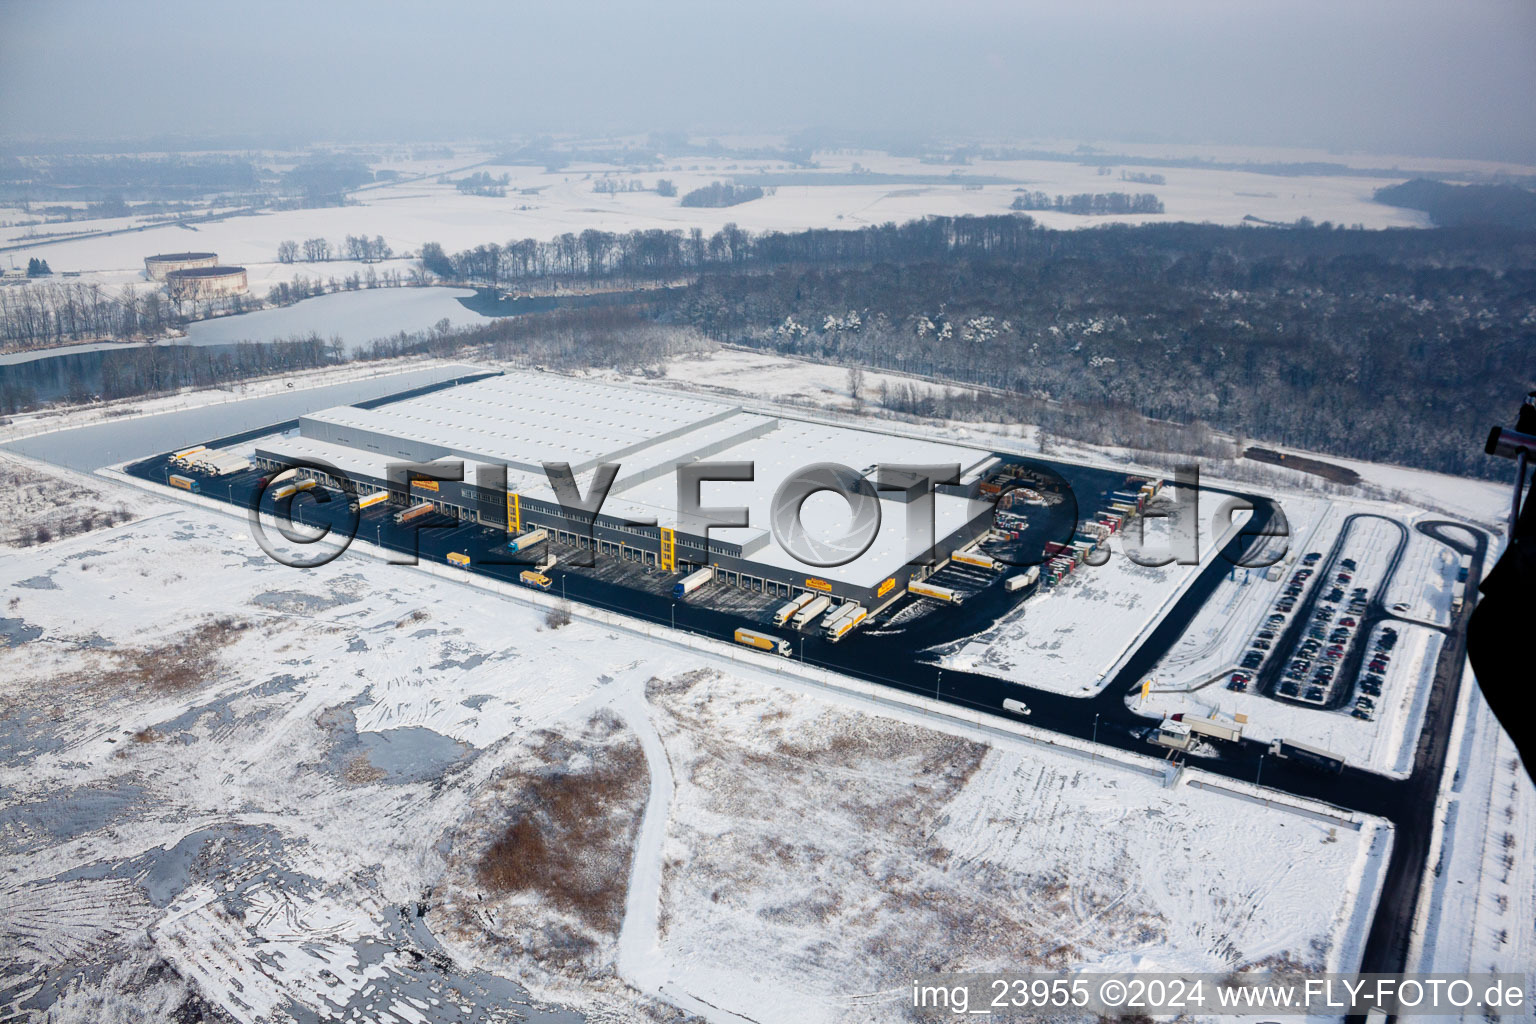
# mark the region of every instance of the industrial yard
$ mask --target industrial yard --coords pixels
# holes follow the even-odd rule
[[[203,997],[250,1024],[315,1013],[449,1022],[464,1006],[492,1021],[510,1009],[537,1021],[665,1018],[677,1008],[711,1021],[861,1021],[880,1014],[923,935],[961,937],[958,966],[1072,963],[1222,969],[1279,961],[1333,970],[1369,962],[1377,904],[1406,843],[1426,846],[1391,787],[1408,781],[1440,650],[1468,530],[1435,536],[1433,514],[1291,493],[1283,500],[1292,535],[1275,573],[1230,564],[1270,506],[1203,533],[1198,563],[1145,568],[1128,558],[1132,530],[1154,546],[1168,539],[1153,509],[1170,480],[1087,453],[1081,461],[1038,458],[974,430],[926,441],[720,396],[457,367],[436,381],[333,408],[320,390],[295,419],[208,436],[85,477],[17,458],[33,486],[83,486],[134,516],[4,556],[19,580],[5,595],[13,701],[52,680],[74,680],[18,719],[4,756],[6,904],[18,925],[16,1006],[60,985],[80,1007],[125,989],[119,977],[70,965],[140,930],[131,968],[171,979],[139,990],[139,1008]],[[941,503],[938,565],[910,566],[896,595],[858,589],[903,567],[908,492],[882,493],[879,539],[844,571],[785,572],[790,557],[759,512],[791,470],[788,453],[814,445],[866,467],[887,459],[959,462],[965,491]],[[1310,554],[1353,562],[1382,612],[1358,629],[1363,677],[1387,627],[1398,629],[1377,717],[1363,721],[1340,690],[1331,709],[1284,697],[1281,651],[1264,690],[1225,687]],[[605,884],[580,881],[555,857],[534,875],[495,873],[499,821],[522,820],[548,844],[567,842],[569,823],[518,810],[562,777],[603,787]],[[661,563],[678,465],[749,458],[760,442],[766,454],[757,480],[706,484],[702,505],[751,507],[751,526],[722,531],[705,565],[674,535],[671,566]],[[541,413],[516,426],[504,401],[477,434],[443,424],[462,394],[488,401],[522,387],[553,409],[566,389],[668,411],[642,432]],[[260,551],[247,520],[255,498],[267,534],[356,518],[350,549],[320,569],[294,570]],[[585,437],[566,458],[584,495],[600,462],[627,448],[596,521],[567,519],[542,470],[563,430]],[[385,438],[407,462],[468,461],[469,487],[390,480]],[[1488,913],[1478,903],[1418,934],[1430,958]],[[508,462],[505,500],[475,503],[475,461]],[[968,913],[997,896],[1031,892],[1028,920]],[[804,516],[827,537],[850,516],[836,495]],[[1123,833],[1138,853],[1104,848],[1105,814],[1143,823]],[[1388,528],[1346,529],[1361,513],[1405,523],[1400,553]],[[1336,757],[1352,796],[1306,756],[1311,749]],[[192,783],[231,759],[240,768],[212,790]],[[1258,829],[1278,858],[1237,856]],[[1201,509],[1230,497],[1231,485],[1204,480]],[[818,840],[805,836],[830,807],[842,822]],[[360,841],[381,820],[394,832],[384,849]],[[172,676],[152,670],[172,650],[185,667]],[[85,592],[111,593],[104,620]],[[1183,693],[1177,680],[1220,677]],[[1012,563],[1038,542],[1036,565]],[[311,463],[284,473],[278,455]],[[69,905],[56,924],[40,908]]]

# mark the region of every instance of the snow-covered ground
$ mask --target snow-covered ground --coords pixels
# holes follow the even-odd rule
[[[1043,211],[1029,214],[1052,228],[1168,220],[1237,224],[1248,218],[1288,224],[1300,217],[1371,228],[1424,226],[1424,214],[1373,202],[1374,189],[1413,176],[1411,160],[1399,178],[1359,176],[1274,176],[1249,171],[1128,165],[1104,176],[1094,164],[1063,160],[981,160],[953,169],[874,152],[818,152],[814,169],[794,169],[780,161],[701,157],[667,159],[643,171],[578,163],[551,173],[539,167],[482,163],[490,154],[464,153],[453,165],[510,178],[505,197],[467,195],[433,177],[371,186],[354,192],[345,206],[268,212],[198,224],[188,227],[150,224],[138,216],[33,226],[20,211],[0,211],[0,245],[27,245],[37,233],[142,229],[127,233],[37,244],[15,252],[18,263],[35,256],[47,259],[54,272],[84,272],[83,279],[114,286],[143,281],[143,257],[193,248],[217,252],[221,261],[245,266],[255,292],[298,276],[340,278],[367,268],[344,260],[309,265],[276,263],[278,243],[324,236],[335,244],[348,235],[382,236],[397,254],[415,253],[432,240],[452,251],[525,238],[547,239],[584,230],[701,229],[711,233],[729,223],[753,231],[862,226],[934,216],[1005,214],[1020,189],[1057,194],[1116,192],[1155,192],[1167,207],[1163,215],[1088,217]],[[721,180],[760,178],[774,187],[763,198],[725,209],[689,208],[653,191],[657,178],[668,178],[682,193]],[[640,182],[645,190],[598,193],[593,186],[603,178]],[[1166,185],[1139,184],[1119,178],[1118,170],[1163,175]],[[1389,158],[1362,158],[1356,166],[1381,169]],[[1116,153],[1134,153],[1137,148],[1103,144]],[[1266,160],[1286,160],[1285,151],[1271,151]],[[859,179],[862,173],[896,177]],[[1505,172],[1531,173],[1532,169],[1515,167]]]
[[[1391,839],[1381,822],[1322,820],[1284,800],[1245,801],[1242,785],[1188,773],[1167,789],[1159,762],[1119,754],[1095,759],[1029,738],[1027,727],[973,725],[899,710],[761,667],[750,653],[713,654],[587,619],[551,629],[543,606],[470,587],[447,572],[387,565],[353,552],[320,570],[296,571],[262,557],[239,518],[166,501],[135,522],[0,555],[9,642],[0,655],[0,953],[12,1003],[66,984],[74,1000],[180,998],[178,986],[114,994],[106,963],[145,965],[243,1022],[273,1021],[286,1012],[409,1022],[541,1016],[523,989],[605,1020],[663,1019],[673,1005],[713,1021],[868,1020],[873,1000],[942,934],[957,966],[1014,965],[1023,953],[1051,962],[1220,969],[1275,956],[1336,970],[1355,965]],[[561,944],[558,907],[531,893],[482,901],[464,884],[531,780],[592,771],[601,761],[592,742],[642,750],[650,782],[618,933],[592,947]],[[489,913],[483,937],[465,931],[465,914]],[[1248,856],[1255,834],[1276,857]],[[579,866],[579,843],[559,850]]]
[[[1085,696],[1100,692],[1113,675],[1113,670],[1210,559],[1218,557],[1219,541],[1204,544],[1199,565],[1173,563],[1158,567],[1140,566],[1127,555],[1119,534],[1109,542],[1110,558],[1103,566],[1084,565],[1055,587],[1047,587],[1020,604],[983,633],[938,650],[938,663],[947,668],[978,672],[1054,692]],[[1148,528],[1149,550],[1156,545]]]
[[[1508,1019],[1531,1020],[1531,993],[1536,990],[1536,869],[1536,789],[1521,766],[1515,748],[1486,705],[1469,669],[1463,680],[1458,715],[1436,810],[1435,836],[1427,865],[1407,970],[1432,972],[1509,972],[1525,976],[1525,1011]]]
[[[936,729],[861,715],[819,697],[722,676],[653,681],[649,691],[676,789],[666,845],[659,975],[700,1002],[729,1012],[732,1020],[857,1022],[898,1019],[914,962],[931,971],[1080,966],[1099,970],[1166,970],[1179,963],[1217,972],[1271,958],[1332,970],[1356,964],[1368,917],[1357,900],[1337,896],[1370,884],[1390,846],[1389,831],[1367,821],[1361,829],[1241,802],[1230,791],[1165,785],[1159,772],[1059,755],[1012,743],[980,744],[962,730]]]

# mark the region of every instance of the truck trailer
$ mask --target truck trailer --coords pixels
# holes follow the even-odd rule
[[[1038,566],[1032,566],[1024,572],[1008,578],[1004,585],[1007,592],[1015,592],[1024,588],[1037,581],[1039,577],[1040,571]]]
[[[790,643],[786,640],[744,628],[737,628],[734,633],[734,638],[737,643],[752,647],[761,650],[787,657],[792,653]]]
[[[950,558],[953,562],[982,568],[995,571],[1001,568],[1000,564],[991,557],[976,551],[963,551],[954,553]]]
[[[813,599],[792,616],[791,623],[794,629],[801,629],[831,606],[832,599],[824,594]]]
[[[813,600],[816,595],[810,591],[805,591],[781,606],[775,611],[773,618],[774,626],[781,626],[788,622],[798,611]]]
[[[529,570],[526,570],[520,573],[519,580],[524,585],[546,591],[550,589],[552,582],[548,577],[540,573]]]
[[[378,491],[358,500],[358,508],[368,508],[380,504],[388,500],[389,496],[389,491]]]
[[[507,548],[509,552],[525,551],[538,543],[547,539],[547,530],[538,528],[526,532],[516,537],[508,543]]]
[[[168,483],[174,487],[196,493],[200,489],[197,481],[193,478],[186,476],[177,474],[173,474],[168,477]]]
[[[433,510],[433,504],[429,502],[421,502],[395,514],[393,518],[395,523],[402,524],[420,518]]]
[[[467,568],[471,563],[471,559],[468,554],[459,552],[449,552],[446,556],[447,562],[462,568]]]
[[[837,642],[859,625],[868,617],[868,611],[863,606],[855,604],[851,611],[839,615],[825,625],[824,635],[829,641]]]
[[[692,573],[674,585],[673,592],[673,598],[681,598],[697,590],[709,582],[714,578],[715,570],[711,567],[704,567]]]
[[[924,583],[913,582],[908,585],[907,589],[909,593],[919,596],[957,605],[961,604],[963,599],[956,591],[946,588]]]
[[[1342,757],[1320,749],[1282,739],[1275,739],[1271,744],[1269,752],[1272,756],[1293,760],[1319,771],[1340,773],[1345,763]]]

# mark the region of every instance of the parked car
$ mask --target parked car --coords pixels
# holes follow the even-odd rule
[[[1364,720],[1370,720],[1372,716],[1369,712],[1363,709],[1356,707],[1350,713],[1353,718]]]
[[[1299,685],[1295,682],[1285,682],[1279,687],[1279,691],[1283,696],[1293,697],[1297,696],[1299,692]]]
[[[1313,686],[1306,691],[1306,699],[1313,701],[1321,701],[1323,698],[1323,687]]]
[[[1352,559],[1348,559],[1346,558],[1340,562],[1342,568],[1353,571],[1357,568],[1357,563]]]

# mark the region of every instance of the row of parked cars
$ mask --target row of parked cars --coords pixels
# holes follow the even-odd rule
[[[1282,673],[1282,681],[1278,688],[1280,695],[1318,704],[1326,703],[1337,670],[1359,625],[1359,618],[1368,606],[1368,590],[1363,587],[1353,588],[1341,616],[1339,606],[1346,601],[1344,588],[1352,582],[1357,563],[1352,559],[1343,559],[1335,577],[1326,583],[1330,588],[1324,595],[1291,661]]]
[[[1398,637],[1397,630],[1385,626],[1379,634],[1367,665],[1367,673],[1361,677],[1360,688],[1361,692],[1351,713],[1356,719],[1369,720],[1373,717],[1376,699],[1380,697],[1384,681],[1383,676],[1390,662],[1392,650]]]
[[[1303,557],[1301,567],[1295,570],[1276,602],[1275,609],[1256,632],[1240,662],[1240,670],[1233,673],[1227,684],[1228,690],[1245,691],[1253,681],[1253,672],[1259,668],[1276,642],[1289,614],[1293,611],[1307,583],[1315,573],[1316,564],[1323,556],[1318,552],[1310,552]]]

